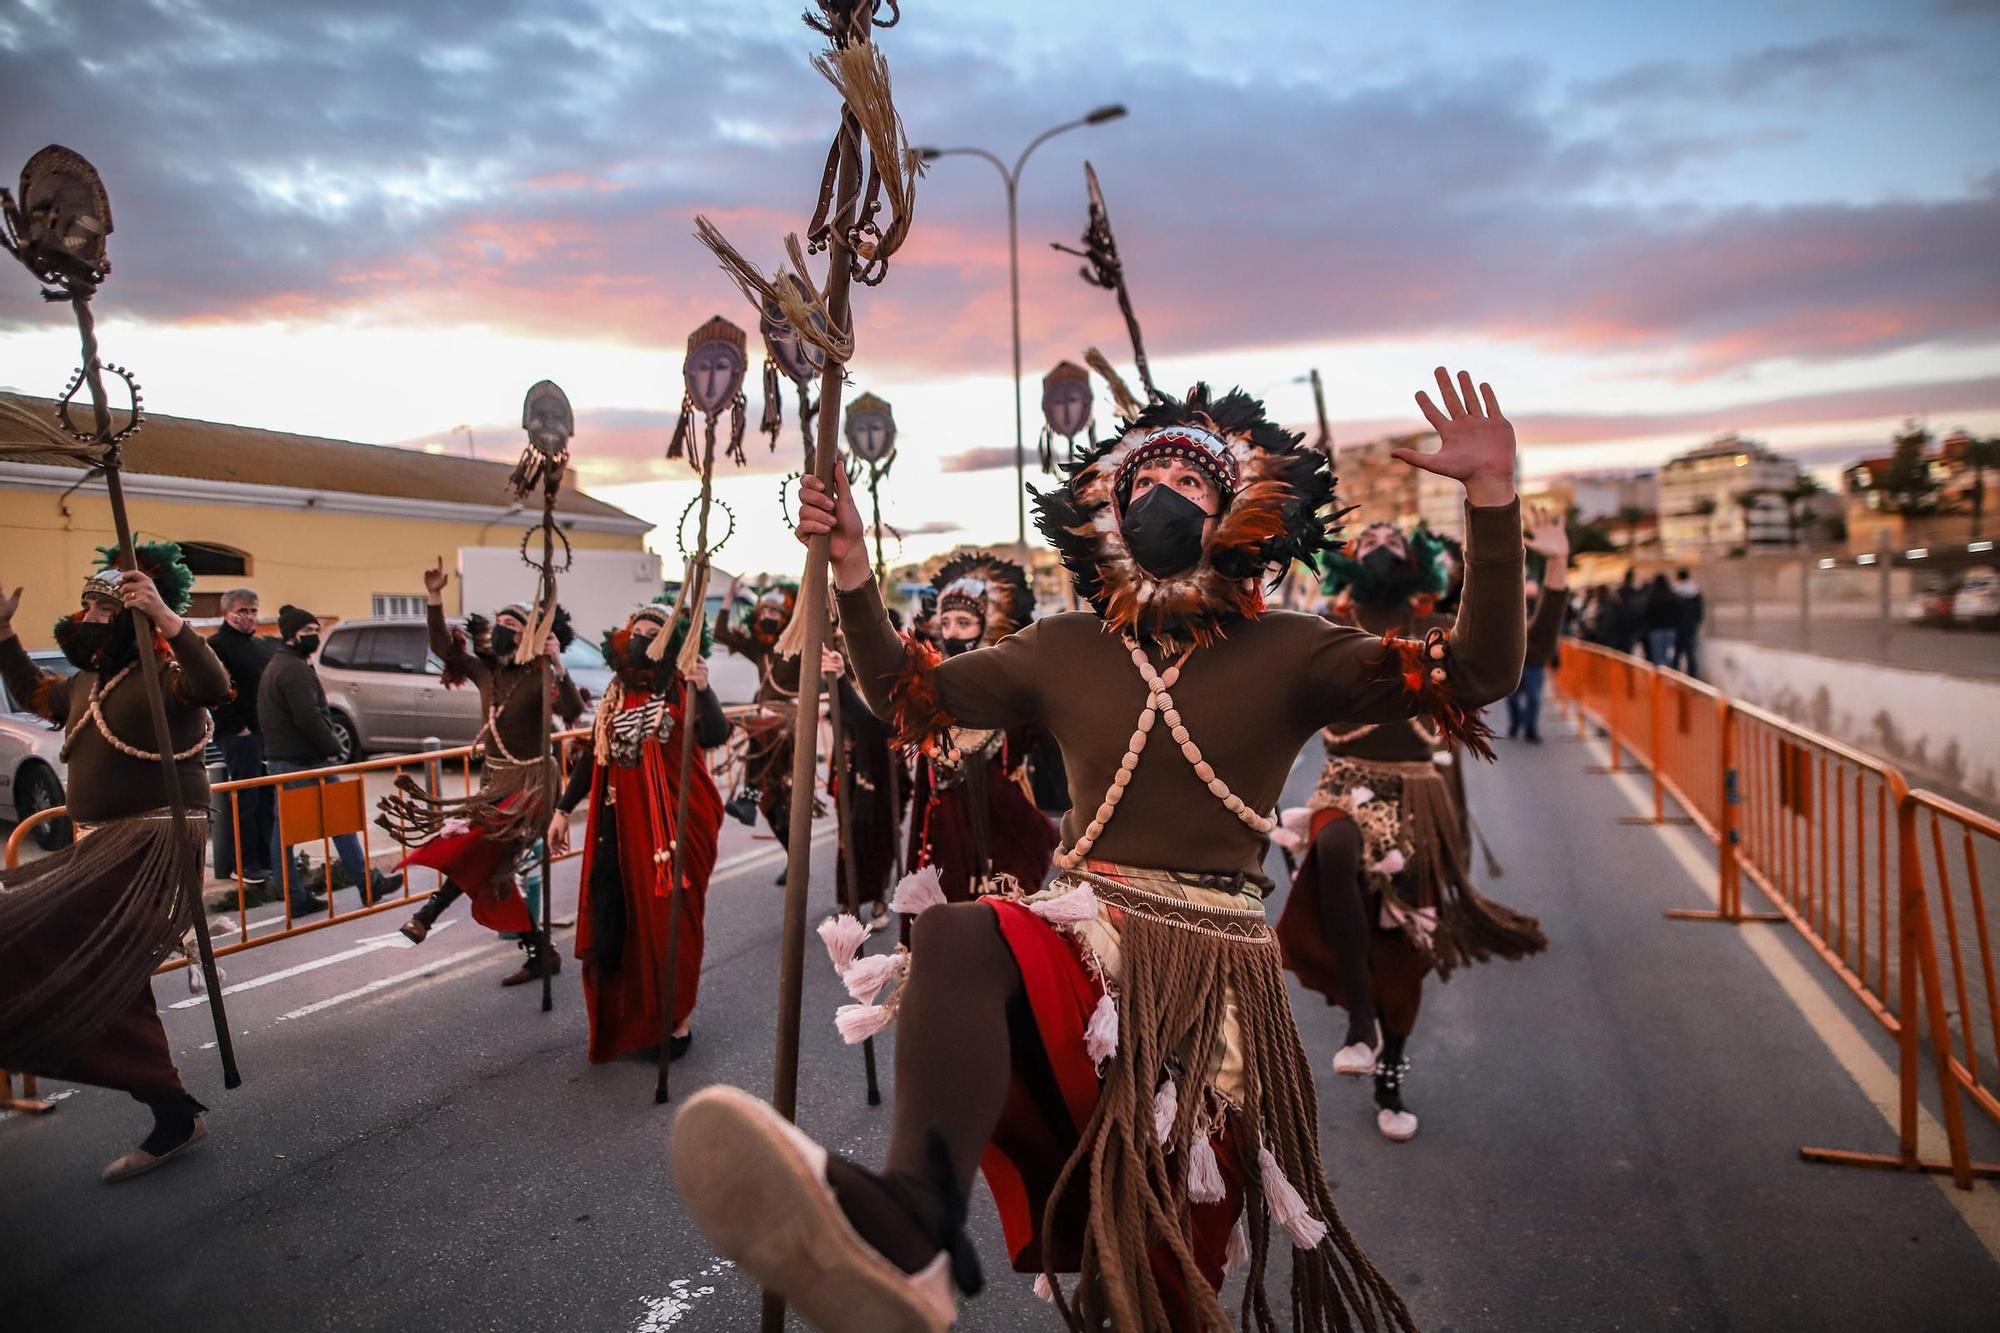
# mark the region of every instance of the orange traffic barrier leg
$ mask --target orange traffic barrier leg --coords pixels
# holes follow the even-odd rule
[[[24,1073],[21,1077],[21,1097],[13,1096],[13,1077],[9,1071],[0,1070],[0,1110],[30,1114],[46,1114],[55,1110],[55,1103],[37,1097],[38,1085],[34,1075]]]
[[[1667,909],[1664,914],[1668,919],[1724,922],[1731,924],[1784,921],[1784,916],[1774,913],[1745,913],[1742,908],[1741,885],[1739,813],[1742,800],[1736,753],[1736,729],[1726,701],[1718,701],[1722,745],[1721,822],[1716,838],[1719,868],[1717,907],[1713,909]]]

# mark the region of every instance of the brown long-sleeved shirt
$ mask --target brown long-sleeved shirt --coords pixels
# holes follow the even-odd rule
[[[1301,747],[1324,725],[1406,719],[1419,709],[1376,636],[1311,615],[1275,610],[1230,627],[1227,639],[1191,654],[1172,693],[1192,737],[1219,776],[1254,810],[1270,811]],[[1046,617],[989,648],[947,659],[935,671],[939,701],[955,723],[983,728],[1039,723],[1053,732],[1064,755],[1074,806],[1063,822],[1064,841],[1071,845],[1098,808],[1125,753],[1148,691],[1126,648],[1091,612]],[[1162,722],[1156,724],[1124,797],[1091,852],[1098,857],[1140,866],[1260,877],[1268,840],[1233,816],[1197,777]],[[1447,682],[1459,704],[1471,708],[1500,699],[1515,689],[1523,659],[1523,562],[1519,505],[1469,509],[1463,608],[1450,634]],[[905,653],[872,582],[840,596],[842,622],[855,659],[858,681],[873,710],[886,717]]]
[[[497,705],[499,713],[492,725],[500,748],[516,759],[531,760],[542,746],[541,704],[538,694],[541,669],[539,659],[522,666],[506,660],[494,668],[454,638],[438,604],[426,608],[430,647],[447,671],[472,681],[478,690],[483,718],[490,716]],[[556,686],[554,714],[572,725],[585,708],[575,684],[565,673]],[[488,751],[497,757],[492,737],[487,738]]]
[[[796,698],[800,681],[800,663],[797,657],[783,658],[776,655],[770,647],[749,631],[735,628],[730,607],[724,606],[718,613],[713,632],[714,641],[726,649],[755,663],[759,671],[759,687],[754,701],[761,705],[781,707]]]
[[[1382,725],[1346,741],[1328,741],[1328,753],[1366,761],[1387,762],[1428,761],[1434,752],[1434,744],[1411,723]],[[1564,593],[1543,594],[1527,627],[1525,661],[1535,661],[1537,652],[1543,653],[1543,663],[1553,651],[1562,626]],[[1389,631],[1417,635],[1433,627],[1451,629],[1450,620],[1435,617],[1410,625],[1402,614],[1370,614],[1371,608],[1356,607],[1361,628],[1376,636]]]
[[[159,761],[135,759],[110,745],[87,714],[98,673],[85,670],[67,678],[40,670],[28,657],[16,635],[0,641],[0,671],[12,696],[68,731],[67,802],[70,817],[84,823],[98,823],[166,807]],[[195,628],[185,625],[170,643],[172,658],[162,660],[165,707],[175,754],[193,748],[204,736],[206,710],[231,699],[229,674]],[[154,752],[155,740],[144,684],[136,668],[100,701],[104,722],[121,742],[144,753]],[[187,808],[198,811],[207,807],[210,791],[202,755],[198,752],[178,762],[181,789]]]

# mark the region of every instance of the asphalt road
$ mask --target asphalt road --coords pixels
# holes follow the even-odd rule
[[[1746,618],[1739,608],[1722,607],[1712,611],[1705,632],[1714,637],[1740,639],[1761,644],[1913,670],[1968,677],[2000,677],[2000,632],[1964,627],[1947,628],[1915,625],[1899,619],[1885,623],[1877,618],[1838,618],[1822,615],[1802,624],[1795,608],[1765,609],[1753,620]]]
[[[1405,1146],[1378,1138],[1365,1084],[1321,1077],[1321,1132],[1343,1215],[1428,1329],[1987,1329],[2000,1302],[2000,1195],[1983,1183],[1963,1211],[1932,1179],[1807,1165],[1800,1143],[1886,1149],[1891,1136],[1874,1100],[1848,1071],[1894,1055],[1875,1027],[1783,929],[1667,923],[1660,909],[1698,901],[1683,830],[1619,826],[1631,808],[1617,778],[1585,776],[1590,746],[1568,739],[1503,749],[1501,766],[1471,776],[1475,814],[1507,871],[1492,892],[1541,916],[1555,947],[1541,959],[1475,969],[1429,992],[1407,1093],[1424,1129]],[[650,1064],[588,1065],[574,965],[559,978],[555,1012],[540,1014],[534,988],[498,988],[515,955],[454,911],[421,949],[402,948],[390,914],[235,956],[229,1009],[247,1084],[221,1092],[203,1004],[167,1010],[168,1029],[193,1089],[214,1106],[211,1141],[183,1163],[115,1190],[96,1183],[97,1169],[143,1133],[144,1112],[116,1094],[78,1089],[51,1116],[0,1121],[0,1288],[12,1327],[163,1330],[578,1329],[647,1332],[755,1328],[756,1293],[710,1253],[679,1212],[666,1169],[670,1115],[653,1104]],[[674,1069],[680,1092],[717,1080],[769,1087],[778,941],[775,847],[731,824],[714,893],[694,1053]],[[860,1060],[832,1031],[837,988],[815,940],[809,949],[800,1120],[832,1148],[872,1161],[886,1138],[887,1110],[863,1104]],[[972,1331],[1054,1326],[1023,1278],[1005,1272],[996,1219],[982,1191],[972,1213],[990,1284],[962,1321]],[[1336,1014],[1294,992],[1307,1045],[1323,1072],[1341,1032]],[[814,917],[830,896],[831,844],[816,846]],[[163,1005],[188,998],[181,980],[160,979]],[[1314,775],[1309,756],[1292,778],[1300,796]],[[1840,1060],[1829,1026],[1849,1025]],[[1982,1155],[2000,1155],[1981,1121]]]

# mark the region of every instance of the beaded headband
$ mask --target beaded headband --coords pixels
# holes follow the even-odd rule
[[[1217,435],[1193,425],[1174,425],[1153,429],[1130,451],[1114,480],[1114,489],[1121,495],[1126,494],[1130,480],[1140,467],[1164,460],[1178,460],[1199,468],[1226,494],[1233,494],[1238,487],[1238,466],[1228,444]]]
[[[972,577],[963,577],[952,582],[938,593],[938,611],[960,610],[970,612],[984,621],[988,610],[988,586],[985,580]]]

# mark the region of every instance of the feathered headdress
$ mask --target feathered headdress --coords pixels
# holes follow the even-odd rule
[[[185,614],[192,602],[193,575],[177,542],[136,542],[134,549],[138,570],[152,580],[164,604],[176,614]],[[86,595],[95,593],[118,601],[118,588],[122,575],[120,548],[114,545],[96,548],[98,568],[86,578],[83,591]]]
[[[972,553],[956,557],[942,566],[932,581],[935,609],[927,608],[929,615],[958,608],[978,615],[983,623],[982,645],[991,646],[1028,623],[1033,618],[1034,600],[1024,569],[1016,563],[985,553]]]
[[[1425,604],[1419,609],[1427,612],[1446,591],[1450,575],[1445,562],[1446,547],[1443,540],[1423,527],[1404,535],[1393,524],[1371,524],[1364,532],[1385,528],[1404,536],[1407,558],[1396,563],[1386,576],[1370,568],[1354,556],[1354,542],[1329,555],[1321,589],[1330,597],[1345,592],[1356,602],[1377,605]]]
[[[683,615],[675,621],[672,604],[661,598],[634,611],[624,625],[608,629],[600,641],[600,648],[608,664],[629,689],[644,689],[657,693],[663,691],[672,681],[679,666],[687,634],[688,619]],[[631,643],[633,627],[642,620],[661,626],[668,639],[657,656],[649,651],[651,644],[634,650]],[[704,658],[710,655],[713,642],[710,627],[703,617],[698,655]]]
[[[1207,384],[1196,384],[1183,402],[1163,395],[1121,422],[1122,435],[1100,443],[1068,468],[1064,486],[1036,494],[1037,526],[1059,553],[1076,589],[1114,632],[1139,634],[1166,645],[1213,642],[1232,620],[1257,617],[1265,609],[1259,578],[1299,560],[1316,569],[1319,556],[1336,541],[1335,480],[1324,453],[1303,447],[1303,436],[1283,429],[1267,419],[1261,402],[1238,389],[1213,399]],[[1182,574],[1158,579],[1139,566],[1126,545],[1121,525],[1134,465],[1150,456],[1173,456],[1201,467],[1217,480],[1226,500],[1199,563]]]

